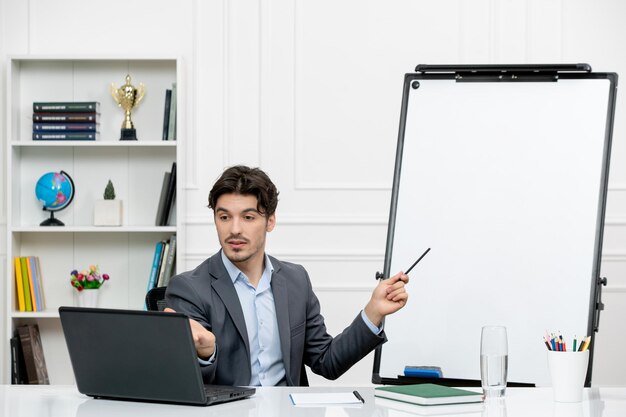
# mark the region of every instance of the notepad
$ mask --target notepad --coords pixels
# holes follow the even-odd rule
[[[413,384],[411,385],[406,385],[379,387],[375,388],[375,396],[400,401],[423,405],[455,404],[480,402],[484,399],[482,393],[461,389],[448,387],[435,384]]]
[[[304,393],[291,393],[290,398],[293,404],[299,406],[316,406],[339,405],[362,405],[363,403],[351,390],[350,392]]]

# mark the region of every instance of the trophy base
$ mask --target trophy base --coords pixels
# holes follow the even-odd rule
[[[121,135],[120,140],[137,140],[136,132],[136,128],[122,128],[121,131]]]

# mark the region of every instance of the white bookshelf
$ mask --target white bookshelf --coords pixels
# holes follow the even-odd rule
[[[180,168],[184,141],[184,106],[181,61],[174,57],[90,57],[14,56],[7,63],[7,123],[4,134],[7,163],[7,259],[5,316],[6,320],[4,342],[6,346],[17,325],[36,322],[39,326],[51,384],[72,384],[74,380],[58,316],[58,306],[75,304],[75,290],[69,285],[70,273],[73,269],[85,269],[91,264],[97,264],[112,277],[99,291],[99,307],[133,309],[142,309],[156,243],[176,233],[178,237],[177,254],[181,253],[182,240],[177,213],[183,212],[178,198],[169,226],[154,226],[164,173],[170,170],[174,160]],[[100,138],[96,141],[32,141],[32,103],[36,101],[100,101]],[[75,198],[67,208],[54,213],[66,226],[44,227],[38,225],[48,217],[35,197],[35,184],[43,173],[61,170],[68,172],[75,184]],[[46,310],[41,312],[18,312],[13,259],[18,256],[38,256],[41,264]],[[133,85],[145,84],[146,96],[132,114],[139,141],[119,141],[123,112],[110,96],[109,87],[112,82],[118,87],[125,82],[126,73],[131,75]],[[119,227],[93,227],[94,201],[101,199],[108,179],[113,181],[117,199],[123,200],[123,225]],[[177,141],[162,141],[165,91],[177,82]],[[4,384],[10,382],[10,353],[7,348],[5,374],[1,380]],[[178,169],[176,196],[180,196],[181,175],[183,170]]]

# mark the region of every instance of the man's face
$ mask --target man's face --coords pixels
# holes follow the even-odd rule
[[[263,257],[265,249],[266,233],[273,230],[276,216],[272,215],[268,218],[257,210],[257,200],[256,196],[236,194],[222,194],[218,199],[215,206],[215,222],[220,244],[227,258],[235,264]]]

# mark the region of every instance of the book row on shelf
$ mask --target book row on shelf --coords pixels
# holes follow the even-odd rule
[[[39,329],[37,324],[26,324],[17,328],[14,335],[10,340],[11,358],[11,384],[50,384]]]
[[[99,118],[100,112],[100,102],[33,102],[33,140],[97,140],[99,136],[100,130]]]
[[[172,234],[169,240],[163,240],[156,243],[152,266],[149,277],[146,293],[156,287],[166,287],[169,283],[170,280],[175,273],[177,239],[176,234]]]
[[[164,114],[163,125],[163,129],[162,140],[176,140],[176,132],[177,116],[177,90],[176,83],[172,83],[172,89],[166,89],[165,96]]]
[[[17,307],[19,312],[40,312],[44,311],[46,307],[39,258],[34,256],[14,257],[15,274]],[[177,241],[176,234],[172,234],[168,240],[163,240],[156,243],[155,250],[148,280],[147,292],[156,287],[163,287],[167,286],[171,278],[175,273]]]
[[[39,312],[45,310],[45,300],[44,296],[41,270],[39,258],[34,256],[27,256],[23,257],[14,257],[14,274],[16,285],[16,295],[18,311],[23,312]]]

